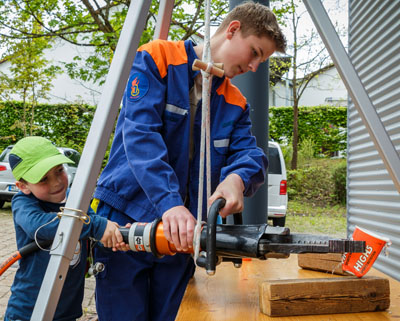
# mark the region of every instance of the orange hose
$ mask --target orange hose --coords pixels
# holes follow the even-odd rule
[[[5,260],[0,266],[0,276],[13,264],[20,259],[21,259],[22,256],[21,256],[19,251],[17,251],[13,253],[12,256]]]

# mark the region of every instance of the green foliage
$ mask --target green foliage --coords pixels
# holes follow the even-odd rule
[[[18,121],[13,124],[14,128],[18,128],[22,129],[24,136],[28,135],[32,135],[34,129],[35,107],[39,98],[46,99],[48,93],[52,87],[52,80],[56,74],[60,72],[60,68],[55,66],[51,65],[49,61],[43,57],[45,49],[49,48],[48,38],[40,38],[14,39],[8,43],[8,54],[10,58],[11,65],[9,69],[9,75],[0,71],[0,84],[1,92],[0,97],[6,100],[10,100],[10,98],[18,96],[22,101],[22,112]],[[18,27],[28,33],[34,33],[42,29],[32,17],[27,17],[19,22]],[[29,126],[30,130],[26,130]]]
[[[269,60],[269,73],[270,87],[272,88],[281,80],[283,75],[288,72],[291,67],[291,58],[287,57],[270,57]]]
[[[61,39],[77,46],[94,48],[93,53],[88,59],[82,59],[78,56],[64,65],[69,76],[74,79],[103,83],[110,66],[128,10],[130,5],[135,6],[137,2],[130,0],[77,1],[69,0],[0,0],[0,49],[5,52],[1,58],[8,58],[9,54],[7,49],[12,42],[24,39]],[[195,37],[197,41],[203,37],[205,21],[204,14],[204,0],[183,0],[175,1],[169,33],[169,40],[184,40]],[[153,39],[158,13],[160,0],[153,0],[146,18],[146,25],[141,37],[140,44],[144,44]],[[210,22],[212,26],[218,26],[229,10],[229,2],[225,0],[211,0]],[[273,9],[279,21],[282,22],[282,16],[289,10],[282,0],[274,0],[276,5]],[[26,32],[22,24],[29,19],[34,19],[41,28],[32,32]]]
[[[346,181],[347,173],[347,163],[344,159],[342,163],[341,161],[336,167],[335,166],[332,173],[332,177],[334,184],[334,194],[337,201],[341,204],[345,204],[346,202],[346,191],[347,185]]]
[[[299,107],[299,142],[312,138],[314,155],[323,154],[329,156],[338,151],[345,152],[346,148],[347,122],[347,107],[317,106],[313,107]],[[293,107],[269,107],[270,117],[269,132],[271,138],[280,143],[291,142],[293,133]]]
[[[300,143],[300,147],[298,153],[298,167],[300,168],[308,167],[314,158],[315,144],[312,137],[307,137],[309,138],[304,138]]]
[[[5,49],[16,40],[45,38],[52,39],[62,39],[72,44],[84,47],[94,47],[93,53],[88,59],[80,60],[78,56],[71,62],[65,64],[68,73],[73,78],[102,83],[105,79],[111,63],[126,16],[130,5],[136,6],[135,0],[122,0],[118,1],[108,0],[100,1],[44,0],[0,0],[0,49]],[[204,0],[183,0],[175,2],[169,36],[171,40],[188,39],[195,35],[199,37],[205,24],[204,13]],[[153,38],[159,7],[160,0],[153,0],[147,16],[145,29],[142,34],[140,44],[146,43]],[[212,0],[211,5],[211,24],[216,25],[229,10],[229,2],[222,0]],[[33,32],[27,32],[21,23],[33,18],[41,28]],[[9,56],[7,49],[2,58]]]
[[[95,110],[93,106],[74,104],[60,104],[56,105],[44,104],[38,104],[35,108],[35,118],[31,128],[27,128],[33,135],[46,137],[59,146],[70,147],[82,152],[91,124]],[[0,102],[0,113],[3,115],[0,119],[0,150],[24,137],[24,133],[21,127],[16,125],[20,120],[23,113],[23,102],[10,101],[12,102]],[[28,104],[28,111],[32,106]]]
[[[309,166],[311,167],[288,171],[288,194],[290,199],[302,200],[314,204],[323,205],[331,202],[334,186],[330,172],[327,168]]]
[[[289,170],[292,157],[293,149],[292,145],[289,141],[289,143],[285,145],[283,144],[281,144],[282,153],[284,158],[286,168]]]
[[[303,168],[309,166],[311,162],[315,159],[315,144],[312,137],[305,138],[299,143],[298,158],[298,168]],[[284,157],[286,168],[290,168],[292,157],[292,153],[293,147],[291,141],[286,145],[281,145],[282,151]]]
[[[346,201],[346,159],[314,159],[307,164],[307,166],[293,170],[287,170],[288,193],[289,199],[292,200],[310,204],[314,206],[323,206],[339,204],[343,205]]]

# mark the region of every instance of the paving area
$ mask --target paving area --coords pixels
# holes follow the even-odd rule
[[[0,239],[0,265],[16,251],[15,232],[10,207],[10,203],[6,203],[2,209],[0,209],[0,224],[1,228]],[[11,294],[10,288],[12,284],[18,264],[16,263],[8,269],[0,278],[0,320],[4,320],[4,315],[7,305],[8,300]],[[94,295],[95,281],[94,277],[86,278],[85,295],[83,305],[83,315],[80,321],[93,321],[97,320],[95,305]]]

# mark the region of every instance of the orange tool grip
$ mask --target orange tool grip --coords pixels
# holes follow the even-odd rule
[[[173,255],[176,253],[193,253],[193,247],[188,249],[189,250],[183,251],[184,250],[178,251],[175,246],[175,245],[167,240],[164,234],[163,223],[161,222],[160,221],[156,228],[156,231],[155,244],[157,252],[161,255]]]

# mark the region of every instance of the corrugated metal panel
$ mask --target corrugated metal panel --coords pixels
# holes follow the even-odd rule
[[[349,0],[349,53],[352,61],[397,151],[400,151],[400,1],[386,0]],[[389,256],[381,255],[374,266],[391,277],[400,280],[400,194],[396,189],[353,103],[349,102],[348,117],[348,232],[350,236],[356,224],[391,239],[392,245],[389,249]]]

